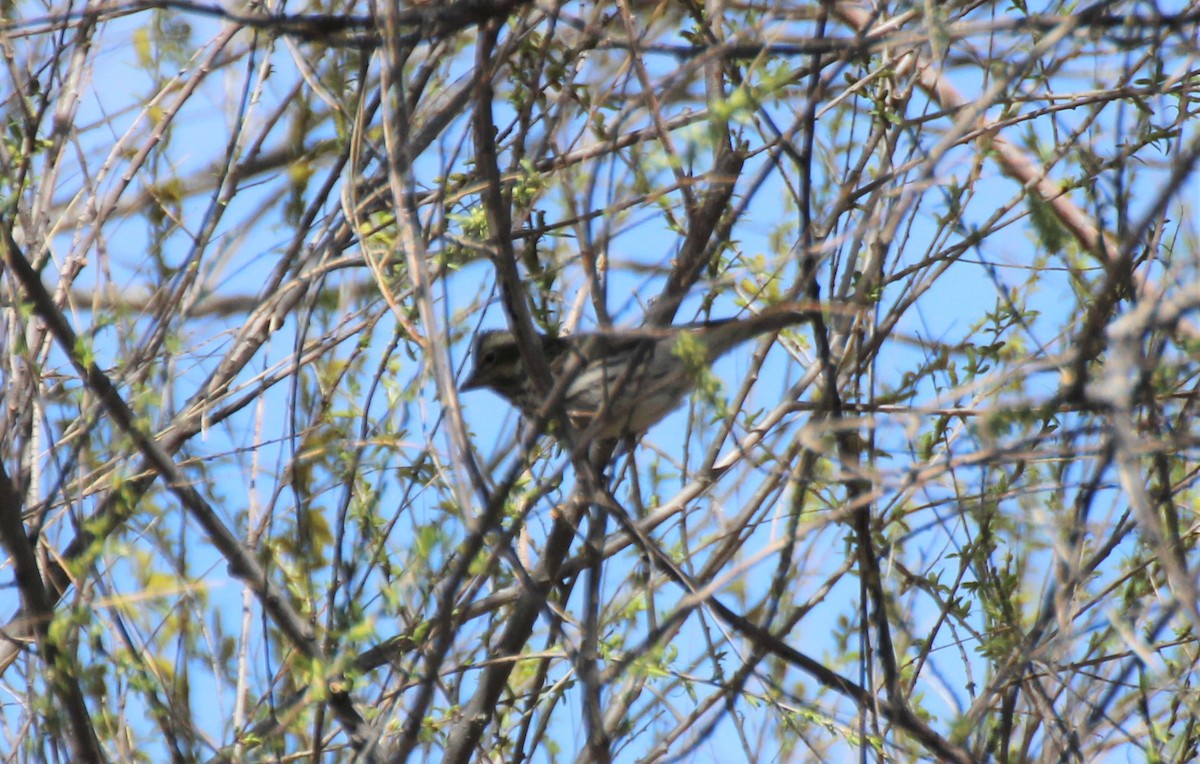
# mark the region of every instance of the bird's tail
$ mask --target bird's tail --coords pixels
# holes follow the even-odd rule
[[[740,318],[733,318],[697,325],[703,333],[710,361],[714,360],[747,340],[760,335],[773,332],[811,320],[820,311],[817,306],[811,303],[789,302],[772,306],[756,315]]]

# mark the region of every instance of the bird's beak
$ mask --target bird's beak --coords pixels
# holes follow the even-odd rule
[[[460,384],[459,391],[462,392],[478,389],[483,386],[482,382],[479,380],[477,372],[473,370],[466,380]]]

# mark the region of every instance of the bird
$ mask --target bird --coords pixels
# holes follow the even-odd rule
[[[729,318],[662,328],[618,329],[559,336],[537,334],[556,388],[567,377],[561,400],[563,410],[577,428],[592,431],[598,439],[613,439],[641,434],[678,407],[716,360],[751,338],[806,321],[811,314],[793,304],[783,304],[746,318]],[[533,420],[548,401],[539,393],[531,374],[527,372],[515,335],[507,330],[487,330],[477,336],[472,346],[473,368],[459,390],[491,389]]]

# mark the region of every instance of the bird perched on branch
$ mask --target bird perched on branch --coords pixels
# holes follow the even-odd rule
[[[808,320],[810,313],[793,305],[780,305],[752,317],[711,321],[672,327],[604,331],[556,337],[539,334],[542,352],[551,371],[554,387],[566,386],[558,400],[575,425],[586,430],[599,418],[597,437],[607,439],[641,433],[675,409],[717,359],[749,339]],[[539,394],[531,374],[527,371],[515,336],[507,330],[481,332],[473,346],[474,368],[460,388],[464,391],[486,388],[497,393],[533,419],[550,400]]]

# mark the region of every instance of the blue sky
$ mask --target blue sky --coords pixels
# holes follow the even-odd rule
[[[344,440],[367,445],[359,479],[370,484],[353,506],[394,527],[381,545],[391,559],[353,580],[369,597],[363,620],[386,638],[433,614],[423,589],[464,532],[460,524],[480,508],[454,505],[464,467],[453,461],[439,400],[423,359],[392,351],[394,321],[378,298],[354,314],[290,314],[241,379],[289,363],[299,340],[335,335],[339,319],[353,327],[294,383],[273,385],[242,412],[191,442],[180,457],[207,485],[231,525],[249,534],[248,516],[274,505],[277,514],[264,530],[286,541],[301,507],[310,507],[334,528],[342,499],[333,453]],[[943,368],[916,386],[910,405],[994,407],[996,400],[1040,404],[1054,394],[1062,380],[1053,364],[1031,373],[1028,365],[1068,351],[1072,335],[1062,331],[1085,304],[1073,291],[1071,274],[1096,265],[1074,254],[1046,252],[1018,203],[1007,216],[1013,223],[964,255],[905,313],[855,403],[899,387],[939,345],[982,344],[988,333],[972,329],[1005,302],[999,295],[1037,277],[1027,296],[1038,315],[1003,333],[1007,354],[974,387],[961,385]],[[996,480],[991,466],[970,463],[973,453],[1020,445],[1020,430],[991,434],[984,417],[965,417],[955,426],[962,440],[934,449],[935,460],[964,460],[916,492],[907,492],[906,478],[926,465],[918,447],[933,414],[878,416],[878,511],[904,516],[908,534],[893,524],[885,573],[942,565],[950,578],[959,563],[950,555],[975,529],[968,490]],[[106,547],[100,577],[148,635],[185,613],[204,619],[214,646],[243,625],[243,589],[170,499],[162,495],[129,532]],[[967,235],[1022,192],[991,160],[977,164],[977,144],[954,149],[939,165],[884,266],[895,273]],[[294,165],[273,177],[248,180],[201,259],[206,295],[255,297],[295,234],[282,211]],[[681,240],[662,208],[648,203],[595,221],[591,232],[613,234],[603,250],[614,266],[608,306],[617,325],[636,325],[659,283]],[[137,67],[139,16],[108,24],[76,125],[112,124],[83,134],[82,151],[92,172],[158,86]],[[137,296],[154,282],[148,256],[158,244],[167,267],[184,264],[210,198],[201,193],[182,204],[183,225],[161,238],[136,218],[107,224],[78,285],[104,284]],[[229,140],[228,107],[262,70],[255,65],[208,80],[174,123],[168,151],[154,171],[146,167],[123,196],[207,168]],[[656,536],[666,550],[686,549],[695,568],[722,539],[728,522],[783,465],[759,450]],[[644,505],[668,501],[700,466],[711,435],[711,412],[700,403],[697,417],[684,408],[651,430],[636,453]],[[758,190],[733,235],[732,263],[718,281],[742,285],[763,261],[790,279],[796,271],[776,241],[794,239],[796,215],[784,183],[776,174]],[[1037,600],[1050,579],[1063,508],[1076,494],[1074,486],[1030,484],[1002,506],[1012,539],[1030,539],[1037,548],[1022,574],[1022,596]],[[162,417],[187,399],[220,361],[244,317],[205,317],[179,325],[177,358],[150,382]],[[790,510],[792,490],[770,493],[737,555],[724,565],[732,574],[719,595],[730,606],[753,606],[769,587]],[[843,494],[834,482],[806,505],[793,572],[796,600],[815,595],[845,560],[847,526],[832,517]],[[970,701],[967,681],[981,682],[985,664],[969,636],[944,631],[917,689],[942,725]],[[857,680],[855,665],[832,636],[856,613],[857,578],[838,578],[793,634],[806,652]],[[442,315],[487,327],[503,326],[488,262],[464,263],[434,286]],[[461,399],[477,454],[499,477],[513,461],[516,417],[500,399],[484,391]],[[570,187],[557,176],[535,203],[551,222],[569,217],[568,192],[598,178],[594,195],[577,192],[574,203],[588,211],[625,199],[629,168],[618,162],[573,168]],[[723,671],[733,671],[746,645],[722,638],[714,620],[693,618],[670,646],[679,655],[672,665],[702,684],[718,672],[716,661],[701,660],[714,643],[724,645]],[[775,406],[815,358],[806,329],[790,349],[772,348],[748,405]],[[189,677],[197,723],[216,744],[228,743],[234,691],[194,665]],[[831,115],[818,124],[818,172],[833,178],[871,127],[864,117],[851,125]],[[249,107],[247,122],[261,126],[300,78],[289,52],[279,44],[270,57],[274,69]],[[862,249],[841,248],[820,275],[826,298],[846,275],[846,258],[864,255],[878,221],[862,209],[841,216],[835,235],[848,243],[864,233]],[[584,282],[571,229],[541,242],[544,260],[561,264],[559,316],[567,314]],[[531,482],[565,471],[565,480],[526,515],[534,556],[555,502],[568,496],[573,481],[562,454],[548,445]],[[469,171],[469,147],[445,168],[467,126],[465,114],[415,167],[418,186],[435,189],[446,170]],[[135,315],[97,329],[95,350],[105,368],[117,369],[149,322]],[[628,551],[608,562],[602,588],[613,617],[638,594],[639,556]],[[1136,117],[1128,106],[1105,110],[1087,130],[1087,143],[1103,158],[1117,154],[1119,131]],[[1004,133],[1014,143],[1031,138],[1043,146],[1085,123],[1088,112],[1055,114]],[[1093,69],[1062,70],[1050,81],[1055,92],[1078,92],[1108,81],[1130,57],[1115,56]],[[1134,212],[1153,199],[1171,155],[1144,149],[1132,191]],[[277,648],[264,648],[260,613],[247,622],[256,691],[282,666]],[[185,587],[168,578],[160,595],[147,587],[145,567],[170,567],[163,538],[187,545]],[[739,758],[744,746],[728,717],[694,753],[706,760]],[[850,705],[817,696],[812,681],[793,672],[784,673],[785,691],[803,684],[802,700],[848,725]],[[931,628],[939,612],[935,600],[897,585],[898,601],[919,628]],[[959,227],[935,243],[951,186],[971,184]],[[731,394],[747,374],[754,347],[733,352],[714,369]],[[566,745],[582,736],[578,697],[572,697],[552,725]],[[804,431],[808,414],[795,412],[773,433],[772,446],[824,434]],[[1101,174],[1094,207],[1085,188],[1075,193],[1077,204],[1104,215],[1117,173]],[[327,297],[369,279],[365,267],[333,272],[320,292]],[[1185,234],[1196,237],[1190,209],[1200,199],[1194,180],[1180,193],[1172,220],[1187,220]],[[1182,245],[1174,273],[1152,268],[1150,275],[1168,285],[1196,276]],[[351,556],[377,543],[376,528],[348,523]],[[304,420],[299,412],[337,378],[326,415]],[[968,97],[983,85],[965,65],[954,68],[950,80]],[[686,155],[690,140],[703,170],[705,133],[699,127],[675,135]],[[899,280],[880,294],[879,317],[907,298]],[[768,107],[781,124],[788,124],[802,104],[791,96]],[[315,496],[290,483],[298,465],[313,464]],[[1115,517],[1123,503],[1112,480],[1104,480],[1102,502]],[[673,58],[649,56],[652,77],[663,77],[680,64]],[[216,35],[214,22],[186,15],[198,41]],[[732,316],[740,309],[730,292],[717,299],[712,317]],[[654,597],[665,614],[684,594],[666,585]],[[935,130],[907,141],[916,160],[939,136]],[[1083,634],[1106,624],[1109,614],[1097,612],[1073,625]],[[482,618],[464,631],[464,645],[498,626]],[[330,163],[315,156],[307,194],[319,186]],[[70,316],[82,334],[98,320],[82,305]],[[618,761],[637,761],[653,734],[620,751]],[[442,535],[425,560],[415,539],[433,529]],[[457,369],[467,362],[468,336],[447,350]],[[436,470],[408,477],[427,444]],[[672,180],[650,151],[651,179],[661,188]],[[320,241],[323,223],[339,214],[333,201],[305,241]],[[69,253],[82,229],[67,229],[54,244]],[[1169,124],[1172,100],[1151,99],[1158,118]],[[66,522],[47,531],[53,542],[65,542],[74,531]],[[698,318],[699,292],[680,311],[679,320]],[[269,131],[269,146],[286,143],[286,122]],[[1071,157],[1051,173],[1066,180],[1077,171]],[[817,196],[818,223],[831,202],[832,189]],[[10,706],[3,716],[10,729],[20,722],[20,708]],[[965,378],[965,352],[947,355]],[[0,596],[11,613],[18,599],[12,588]],[[649,628],[642,614],[629,629],[634,637]],[[141,700],[131,693],[127,713],[137,719]],[[81,174],[65,172],[61,187],[71,190]],[[680,684],[668,690],[682,707],[688,702]],[[750,693],[767,691],[764,677],[746,686]],[[450,248],[446,237],[431,244],[435,255]],[[162,76],[173,77],[180,63],[163,63]],[[925,114],[919,95],[907,116]],[[1082,469],[1068,476],[1079,486],[1088,480]],[[1031,111],[1045,96],[1031,86]],[[552,672],[565,678],[571,667],[564,660]],[[832,459],[821,468],[830,476],[841,467]],[[1078,422],[1064,415],[1058,425],[1067,431]],[[469,198],[453,211],[470,210],[478,201]],[[626,130],[649,123],[642,114]],[[1114,517],[1091,518],[1109,528]],[[741,135],[760,141],[752,126]],[[595,324],[585,309],[582,327]]]

